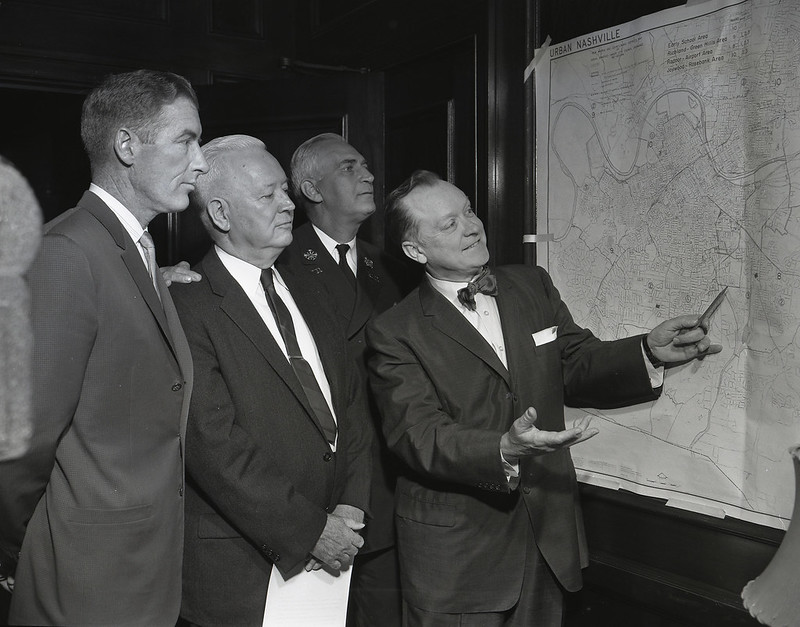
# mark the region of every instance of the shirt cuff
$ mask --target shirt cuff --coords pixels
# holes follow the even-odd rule
[[[510,464],[500,452],[503,467],[510,490],[516,489],[519,483],[519,463],[515,464]]]
[[[664,366],[662,365],[657,367],[653,365],[652,361],[646,353],[644,342],[646,342],[646,336],[641,345],[642,356],[645,364],[652,388],[657,389],[663,385],[664,373]]]

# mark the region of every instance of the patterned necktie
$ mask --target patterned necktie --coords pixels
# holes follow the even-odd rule
[[[154,243],[152,237],[146,229],[140,237],[139,242],[145,253],[145,257],[148,271],[156,293],[160,302],[161,296],[158,288],[157,277],[158,267],[156,261],[156,256]]]
[[[294,326],[290,312],[283,301],[277,293],[274,285],[272,268],[262,269],[261,282],[264,288],[267,302],[274,316],[285,343],[290,362],[323,431],[328,442],[334,444],[336,437],[336,423],[311,367],[303,357],[297,340]]]
[[[346,255],[350,248],[349,244],[337,244],[336,247],[339,256],[339,260],[338,264],[350,284],[354,290],[356,286],[356,278],[348,264]]]
[[[488,266],[484,266],[479,274],[463,288],[458,290],[458,299],[461,304],[473,311],[476,309],[475,298],[475,294],[479,292],[491,296],[497,296],[497,291],[496,278],[490,271]]]

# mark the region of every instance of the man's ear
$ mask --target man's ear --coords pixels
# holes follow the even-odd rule
[[[114,138],[114,150],[117,157],[121,162],[128,166],[132,165],[134,161],[135,151],[139,141],[137,136],[126,128],[118,129]]]
[[[402,244],[403,252],[411,259],[416,262],[424,265],[427,261],[427,258],[422,250],[417,243],[406,240]]]
[[[224,233],[229,232],[231,227],[230,220],[230,206],[226,200],[218,198],[214,198],[206,203],[206,212],[210,221],[217,230]]]
[[[314,183],[310,180],[307,179],[301,182],[300,188],[303,195],[309,200],[315,203],[321,203],[323,200],[322,194],[319,191]]]

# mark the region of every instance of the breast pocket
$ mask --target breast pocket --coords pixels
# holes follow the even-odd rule
[[[531,336],[536,347],[542,347],[547,344],[553,343],[557,338],[558,326],[553,326],[538,331],[531,334]]]

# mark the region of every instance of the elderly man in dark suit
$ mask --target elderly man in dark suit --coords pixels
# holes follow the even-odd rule
[[[158,214],[185,210],[197,177],[208,169],[198,143],[201,132],[195,93],[186,79],[169,73],[143,70],[109,77],[84,101],[80,132],[91,163],[92,183],[76,207],[47,224],[39,253],[29,273],[33,338],[33,430],[29,451],[20,458],[0,463],[0,540],[3,566],[20,551],[9,621],[13,624],[175,625],[180,607],[184,492],[183,447],[192,381],[192,365],[189,349],[168,290],[158,274],[147,224]]]
[[[348,568],[364,540],[359,534],[368,507],[370,474],[369,435],[364,427],[362,392],[354,365],[349,361],[345,342],[330,313],[307,292],[287,269],[272,266],[281,252],[291,242],[294,208],[283,169],[259,140],[239,135],[214,139],[203,147],[211,172],[200,179],[193,200],[215,245],[193,269],[203,277],[200,283],[172,284],[173,295],[190,345],[195,367],[196,392],[192,399],[187,437],[187,518],[182,617],[194,624],[261,625],[266,592],[274,565],[285,580],[305,568],[337,571]]]
[[[295,198],[304,208],[309,221],[294,230],[292,242],[279,259],[278,264],[292,269],[315,294],[320,302],[333,304],[354,361],[358,366],[366,385],[366,369],[364,332],[368,321],[400,300],[418,274],[376,246],[357,236],[360,227],[375,211],[373,176],[363,155],[338,134],[326,133],[311,138],[296,148],[291,161],[291,175]],[[364,533],[365,543],[355,561],[351,593],[350,624],[365,627],[377,624],[387,627],[401,624],[401,603],[395,541],[393,508],[395,477],[394,463],[382,442],[376,424],[378,412],[367,393],[373,431],[373,478],[371,490],[371,517]]]
[[[598,433],[585,422],[565,430],[563,405],[612,407],[655,399],[660,391],[663,363],[683,361],[721,350],[711,344],[696,316],[681,316],[663,323],[646,335],[605,343],[575,324],[546,272],[537,267],[509,266],[496,268],[496,277],[485,268],[489,258],[483,227],[462,191],[429,172],[420,171],[389,195],[386,217],[406,255],[425,266],[427,275],[417,290],[368,326],[367,340],[374,353],[370,362],[372,382],[383,414],[383,428],[389,446],[406,464],[398,481],[396,508],[404,605],[408,625],[470,625],[559,626],[562,618],[562,589],[575,590],[581,587],[581,567],[587,561],[575,474],[568,447]]]

